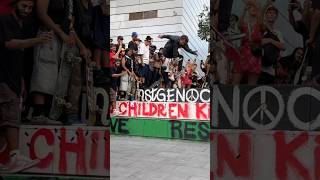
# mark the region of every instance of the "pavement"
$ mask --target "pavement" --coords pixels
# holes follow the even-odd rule
[[[207,142],[202,142],[179,140],[173,140],[138,137],[116,136],[112,135],[111,138],[111,155],[111,180],[209,180],[210,164],[210,144]]]

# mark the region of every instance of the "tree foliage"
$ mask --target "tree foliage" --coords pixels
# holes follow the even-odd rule
[[[202,41],[203,40],[209,41],[210,37],[210,10],[208,6],[204,5],[204,9],[203,10],[198,16],[198,27],[199,27],[198,31],[198,35]]]

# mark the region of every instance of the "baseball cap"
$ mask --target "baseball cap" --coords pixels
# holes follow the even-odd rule
[[[136,32],[132,32],[132,37],[137,37],[138,35],[138,33]]]
[[[147,36],[145,40],[147,40],[148,41],[154,39],[150,37],[152,36]]]

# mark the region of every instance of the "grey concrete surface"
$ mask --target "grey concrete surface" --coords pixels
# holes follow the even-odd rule
[[[209,180],[210,163],[209,154],[210,147],[209,143],[178,140],[172,140],[149,138],[139,137],[111,136],[111,180]]]

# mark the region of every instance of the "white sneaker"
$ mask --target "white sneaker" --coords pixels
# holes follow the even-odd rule
[[[0,174],[8,174],[17,173],[28,169],[31,168],[39,163],[40,161],[39,159],[33,160],[32,160],[29,158],[21,155],[17,153],[11,156],[10,164],[9,162],[6,166],[2,165],[1,164],[0,170]]]
[[[58,121],[52,120],[44,116],[36,116],[38,117],[33,117],[30,121],[31,124],[34,125],[63,125],[62,122]]]

